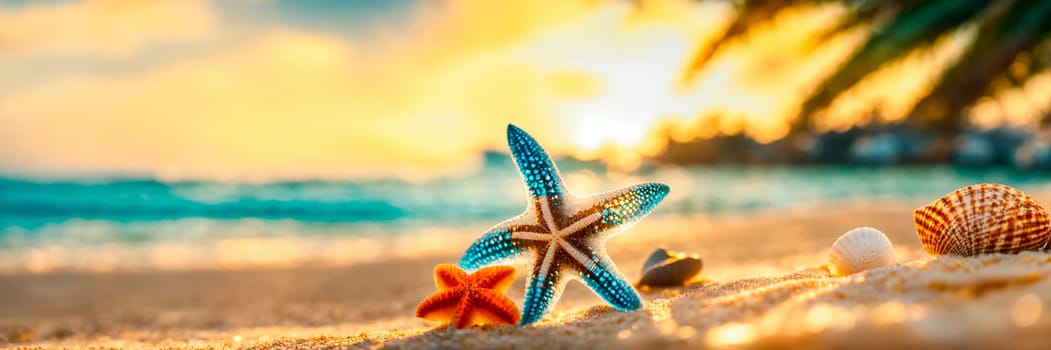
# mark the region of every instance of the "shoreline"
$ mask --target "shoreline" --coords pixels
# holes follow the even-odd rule
[[[109,242],[79,248],[75,242],[54,241],[50,244],[10,249],[0,258],[0,277],[11,276],[58,274],[94,274],[252,270],[257,269],[336,268],[387,261],[391,259],[408,260],[423,258],[447,258],[455,261],[471,242],[498,221],[468,223],[463,226],[438,226],[412,230],[401,228],[390,234],[382,234],[378,228],[372,228],[363,233],[290,236],[226,237],[210,242],[197,239],[186,241]],[[634,228],[617,235],[611,242],[625,241],[652,244],[657,241],[674,241],[679,238],[668,236],[678,230],[676,225],[710,225],[735,229],[755,218],[823,219],[829,207],[841,212],[886,214],[888,206],[892,212],[906,215],[899,208],[920,205],[920,197],[908,199],[887,196],[880,197],[797,203],[792,206],[765,208],[744,212],[689,214],[672,213],[647,217],[638,227],[656,227],[656,237],[634,237],[645,234]],[[699,237],[712,228],[702,228]],[[350,254],[351,251],[363,251],[363,254]],[[76,220],[90,223],[94,220]],[[268,222],[260,220],[260,226]]]
[[[703,284],[643,292],[644,309],[625,313],[613,311],[581,283],[571,282],[553,312],[536,326],[522,329],[492,326],[445,332],[443,327],[413,317],[416,304],[433,291],[432,268],[439,263],[455,261],[457,254],[439,254],[416,258],[397,257],[347,265],[254,266],[235,269],[52,272],[0,276],[0,347],[12,347],[233,348],[315,346],[416,348],[425,345],[483,347],[543,346],[559,348],[580,346],[643,347],[754,345],[836,347],[875,344],[954,346],[1032,339],[1029,332],[1046,335],[1051,328],[1051,294],[1051,255],[1039,253],[962,258],[927,258],[916,236],[911,217],[912,201],[875,200],[848,206],[830,206],[824,210],[802,207],[776,212],[646,220],[607,242],[609,253],[631,283],[638,279],[643,259],[656,247],[699,253],[704,261]],[[854,226],[874,226],[885,232],[894,244],[900,265],[837,278],[813,267],[825,263],[831,242]],[[1011,313],[1019,301],[1042,311],[1029,325],[1018,327]],[[508,294],[517,304],[522,301],[524,278],[522,267]],[[965,342],[952,341],[945,334],[959,334]],[[934,327],[930,330],[906,332],[911,327]],[[886,334],[908,334],[891,340]]]

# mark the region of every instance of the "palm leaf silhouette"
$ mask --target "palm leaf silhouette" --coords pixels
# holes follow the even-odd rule
[[[804,131],[813,115],[864,78],[888,63],[898,60],[915,51],[927,48],[941,38],[967,26],[974,26],[977,33],[962,54],[944,70],[928,95],[921,98],[908,115],[907,121],[916,127],[938,130],[949,135],[965,127],[965,111],[982,97],[995,92],[997,84],[1018,85],[1051,67],[1051,1],[1008,0],[1004,1],[974,0],[919,0],[885,1],[836,1],[847,9],[846,14],[817,39],[827,39],[839,33],[863,25],[873,25],[872,32],[862,45],[837,69],[820,83],[818,88],[805,99],[796,120],[793,132]],[[683,79],[688,82],[729,42],[747,33],[749,27],[772,20],[780,11],[809,2],[788,0],[768,1],[744,0],[738,8],[737,17],[714,44],[699,48],[689,60]]]

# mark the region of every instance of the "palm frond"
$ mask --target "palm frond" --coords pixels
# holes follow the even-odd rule
[[[739,5],[735,19],[714,42],[708,45],[703,44],[697,49],[685,68],[682,81],[687,82],[691,81],[694,77],[724,46],[747,33],[750,28],[757,24],[770,21],[776,14],[785,9],[794,6],[803,1],[797,0],[745,0]]]
[[[990,92],[990,87],[997,77],[1002,77],[1019,56],[1034,51],[1051,33],[1051,1],[1029,1],[1021,0],[1015,2],[1005,11],[983,23],[979,29],[977,36],[956,62],[944,72],[930,93],[919,102],[909,114],[910,121],[924,127],[934,128],[944,133],[955,133],[963,128],[965,120],[963,112],[977,100]]]
[[[931,0],[919,3],[905,11],[896,13],[885,25],[877,29],[855,54],[834,73],[823,82],[816,92],[805,101],[801,109],[801,127],[805,125],[811,115],[828,104],[836,97],[853,86],[864,77],[877,70],[885,64],[892,62],[919,48],[928,46],[944,35],[976,19],[988,6],[991,1]]]
[[[1037,75],[1051,69],[1051,39],[1046,39],[1030,52],[1030,60],[1028,69],[1031,76]],[[1047,36],[1051,38],[1051,35]]]
[[[902,12],[907,11],[924,1],[922,0],[901,0],[899,1],[858,1],[848,5],[848,10],[842,17],[838,19],[837,23],[827,28],[817,35],[817,41],[826,41],[840,33],[853,30],[863,25],[868,25],[886,22]]]

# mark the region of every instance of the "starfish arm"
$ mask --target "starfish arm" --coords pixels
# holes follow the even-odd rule
[[[455,329],[461,329],[473,325],[475,321],[474,314],[476,307],[475,298],[471,296],[472,291],[465,291],[465,292],[461,299],[455,312],[454,318],[450,321]]]
[[[604,254],[598,260],[590,269],[581,271],[581,278],[589,287],[597,295],[610,304],[614,308],[621,311],[632,311],[641,308],[642,304],[639,296],[632,286],[623,276]]]
[[[483,268],[471,275],[474,284],[477,288],[490,289],[497,293],[505,293],[515,279],[515,268],[507,266],[492,266]]]
[[[666,196],[670,190],[670,186],[660,183],[643,183],[596,195],[592,197],[596,202],[591,209],[599,212],[602,216],[597,228],[590,231],[610,235],[629,225],[638,221],[651,212]]]
[[[427,320],[444,322],[449,320],[457,311],[462,298],[463,289],[446,289],[438,292],[428,297],[419,304],[416,311],[416,316]]]
[[[561,271],[556,268],[548,273],[539,275],[535,273],[527,282],[525,296],[522,309],[522,317],[519,325],[520,327],[537,322],[549,311],[560,298],[565,286],[567,279],[561,275]]]
[[[650,212],[666,197],[671,189],[665,184],[645,183],[581,199],[566,189],[556,166],[535,139],[514,125],[508,125],[507,136],[512,156],[529,190],[530,202],[523,214],[502,223],[491,229],[469,247],[459,262],[460,267],[471,271],[506,261],[524,254],[535,258],[526,286],[519,327],[534,323],[548,313],[559,299],[567,281],[579,277],[598,295],[619,310],[637,310],[642,304],[639,296],[605,253],[602,245],[606,238],[637,222]],[[483,277],[479,274],[483,281],[471,279],[470,284],[492,285],[494,293],[503,291],[512,277]],[[467,299],[479,299],[474,294]],[[466,304],[461,309],[473,307]]]
[[[522,247],[512,239],[512,232],[506,227],[498,226],[492,229],[477,240],[468,248],[459,261],[459,266],[464,269],[469,271],[473,271],[492,264],[510,259],[518,255],[522,252]]]
[[[528,188],[531,197],[558,196],[564,192],[562,182],[557,167],[537,141],[524,131],[513,125],[508,125],[507,136],[512,155]]]
[[[468,279],[468,275],[462,270],[454,265],[448,264],[441,264],[435,267],[434,274],[435,283],[439,290],[442,290],[459,287]]]
[[[472,323],[477,324],[503,324],[514,325],[518,323],[522,314],[512,300],[503,294],[484,289],[478,290],[475,296],[475,308]]]

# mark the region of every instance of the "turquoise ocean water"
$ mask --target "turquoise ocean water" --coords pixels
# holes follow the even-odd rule
[[[484,228],[523,211],[526,192],[512,163],[492,161],[472,175],[420,181],[387,180],[339,181],[308,181],[249,184],[206,182],[164,182],[150,179],[90,180],[37,180],[11,177],[0,179],[0,253],[0,270],[26,265],[26,259],[55,259],[55,254],[76,254],[97,247],[156,247],[158,242],[177,245],[188,242],[202,246],[213,246],[216,242],[247,238],[309,238],[323,242],[335,238],[409,236],[437,228],[452,230]],[[592,193],[642,181],[660,181],[670,184],[673,191],[655,212],[654,216],[733,213],[790,207],[794,205],[887,198],[935,198],[964,185],[981,182],[1003,183],[1026,189],[1051,186],[1051,174],[1000,169],[964,169],[942,166],[870,168],[841,166],[799,167],[735,166],[685,167],[647,167],[630,174],[611,176],[601,166],[568,163],[561,168],[569,188],[578,193]]]

